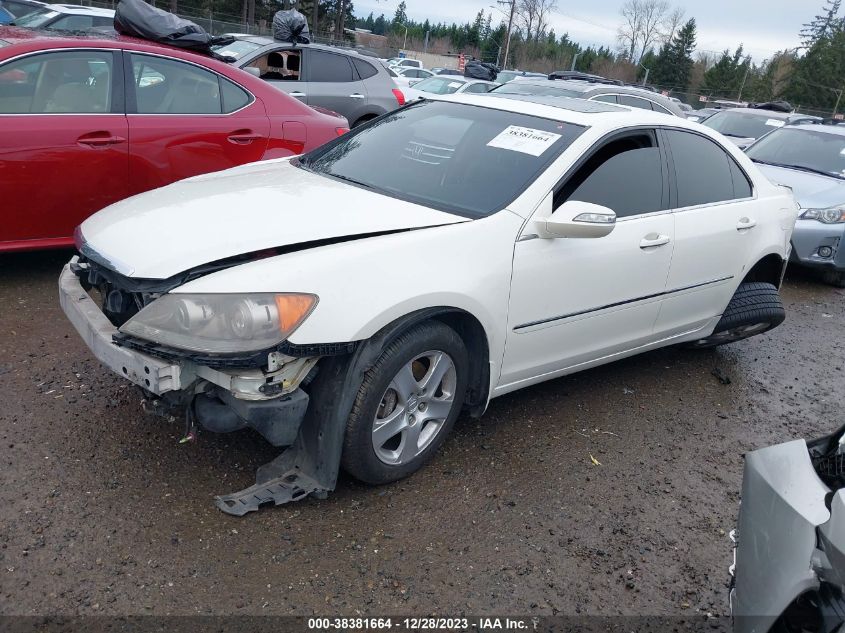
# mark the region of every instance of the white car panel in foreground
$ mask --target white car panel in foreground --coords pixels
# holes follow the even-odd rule
[[[90,331],[71,301],[85,301],[78,287],[98,287],[117,347],[144,358],[166,359],[165,374],[179,368],[180,387],[151,389],[162,407],[183,407],[188,419],[217,432],[252,426],[277,446],[293,446],[259,472],[256,487],[218,499],[219,508],[235,514],[333,489],[339,465],[370,484],[391,481],[414,472],[434,453],[463,407],[480,416],[492,396],[666,344],[719,345],[766,331],[784,320],[777,293],[798,208],[788,190],[769,182],[741,152],[710,129],[656,113],[576,100],[458,95],[410,104],[299,159],[266,162],[191,179],[116,204],[85,221],[78,236],[82,259],[71,263],[62,275],[63,306],[92,349]],[[129,376],[117,355],[97,354],[115,371],[143,386],[144,376]]]

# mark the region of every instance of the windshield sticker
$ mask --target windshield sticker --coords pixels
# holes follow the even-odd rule
[[[535,156],[539,156],[560,139],[561,135],[541,130],[511,125],[487,143],[487,146],[525,153]]]
[[[781,120],[773,119],[767,119],[765,123],[766,126],[777,127],[783,127],[785,124],[785,122]]]
[[[462,84],[461,82],[449,82],[448,85],[448,87],[453,88],[460,88]]]

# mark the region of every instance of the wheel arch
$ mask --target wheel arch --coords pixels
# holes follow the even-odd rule
[[[785,267],[785,260],[779,253],[771,252],[760,257],[752,267],[747,272],[741,283],[752,282],[761,282],[770,283],[777,288],[780,287]]]
[[[351,128],[356,127],[373,119],[377,118],[382,113],[368,111],[361,114],[353,121],[349,122]]]
[[[467,348],[470,365],[470,372],[464,406],[473,417],[479,417],[485,410],[488,402],[490,389],[490,343],[485,328],[477,317],[464,309],[452,306],[437,306],[414,311],[398,318],[383,327],[373,336],[363,342],[367,349],[367,368],[372,365],[384,349],[402,333],[419,324],[428,321],[440,321],[457,332]]]

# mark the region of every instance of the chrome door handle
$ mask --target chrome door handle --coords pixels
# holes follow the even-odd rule
[[[747,230],[755,227],[757,223],[756,220],[751,219],[747,217],[743,217],[737,222],[736,229],[739,231]]]
[[[642,239],[640,243],[640,248],[645,249],[663,246],[670,242],[670,238],[668,235],[656,234],[649,234]]]
[[[366,97],[365,96],[359,93],[354,93],[348,96],[351,98],[359,99],[363,99]]]
[[[288,93],[290,96],[298,98],[304,97],[307,95],[303,92],[299,91],[295,91]]]
[[[83,136],[77,139],[77,143],[93,147],[98,147],[118,144],[126,142],[125,138],[118,136]]]

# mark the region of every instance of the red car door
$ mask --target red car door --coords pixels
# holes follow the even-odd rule
[[[0,226],[0,252],[72,244],[73,229],[88,216],[128,194],[128,132],[123,100],[123,76],[120,52],[98,49],[57,50],[23,56],[0,66],[0,198],[3,210]]]
[[[251,94],[227,78],[191,62],[150,54],[126,52],[125,72],[130,78],[127,103],[130,155],[130,193],[138,193],[196,175],[220,170],[262,159],[268,144],[270,125],[263,104]]]

